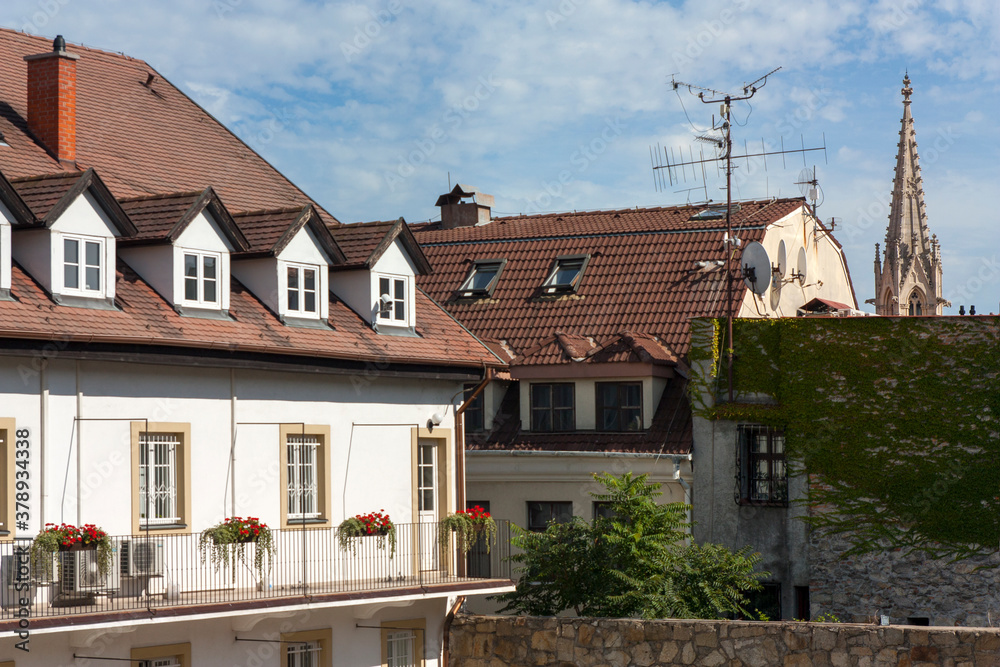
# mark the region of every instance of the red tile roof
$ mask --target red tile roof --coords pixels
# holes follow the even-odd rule
[[[212,185],[233,212],[315,204],[328,225],[337,221],[246,144],[142,60],[67,43],[67,51],[77,55],[76,160],[80,168],[96,167],[116,198],[200,190]],[[10,147],[0,147],[0,171],[12,178],[67,171],[27,130],[27,66],[22,57],[52,51],[52,40],[0,28],[0,90],[4,105],[0,106],[0,130]],[[149,86],[143,85],[151,73],[155,78]]]
[[[445,366],[500,366],[500,362],[459,324],[436,308],[422,292],[417,293],[417,337],[376,335],[359,316],[337,299],[331,296],[329,324],[334,330],[287,327],[242,285],[234,279],[229,312],[233,319],[228,321],[182,316],[124,263],[118,262],[116,300],[120,311],[96,310],[55,304],[43,289],[15,263],[13,269],[11,294],[15,301],[0,302],[0,338],[152,346],[174,348],[198,348],[223,351],[377,363],[426,364]]]
[[[591,339],[601,347],[621,334],[630,333],[653,358],[682,358],[687,354],[689,318],[696,316],[718,316],[726,313],[726,288],[723,271],[697,272],[697,261],[723,259],[724,220],[691,220],[692,215],[708,207],[678,207],[553,214],[499,218],[486,225],[442,230],[438,224],[413,225],[413,230],[434,268],[434,274],[420,277],[420,286],[478,335],[503,342],[520,356],[554,333]],[[766,225],[787,216],[803,206],[802,198],[743,202],[732,223],[743,244],[763,239]],[[548,297],[539,290],[557,255],[591,255],[576,293]],[[455,294],[475,259],[504,258],[508,260],[491,298],[462,299]],[[733,301],[741,304],[746,290],[742,281],[735,281]]]
[[[430,273],[431,267],[421,247],[415,238],[409,226],[401,218],[395,221],[381,221],[334,226],[330,226],[330,231],[337,243],[343,251],[347,260],[345,264],[334,268],[341,269],[371,268],[394,241],[398,239],[409,254],[416,266],[418,273]]]
[[[166,240],[186,212],[196,203],[203,193],[199,191],[118,200],[122,207],[139,231],[135,239],[146,240]]]

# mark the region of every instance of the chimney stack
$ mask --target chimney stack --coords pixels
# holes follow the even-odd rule
[[[451,229],[464,226],[472,226],[489,223],[491,219],[491,209],[494,204],[494,197],[480,192],[475,187],[459,184],[454,187],[450,193],[440,196],[435,205],[441,208],[441,224],[443,229]],[[472,199],[466,203],[462,199]]]
[[[75,163],[76,155],[76,61],[80,56],[66,52],[65,39],[60,35],[55,38],[51,52],[23,57],[27,64],[27,89],[28,127],[45,148],[62,163]]]

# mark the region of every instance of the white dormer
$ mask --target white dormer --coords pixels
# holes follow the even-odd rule
[[[382,334],[413,335],[417,324],[415,275],[430,273],[430,265],[404,220],[392,222],[361,223],[335,227],[330,230],[348,256],[346,265],[335,267],[331,275],[331,288],[334,294]]]
[[[416,296],[415,277],[417,269],[414,263],[397,238],[386,250],[372,268],[371,275],[372,294],[376,297],[374,307],[374,320],[380,329],[384,327],[399,327],[412,329],[416,326],[415,309],[415,300]]]
[[[12,276],[11,235],[11,225],[13,221],[13,216],[7,207],[0,201],[0,299],[8,299],[11,286]]]
[[[287,325],[325,327],[329,316],[329,266],[344,262],[344,256],[314,207],[309,205],[303,207],[252,212],[236,215],[235,222],[251,236],[250,248],[237,256],[233,269],[235,277]]]
[[[183,193],[122,200],[122,206],[136,221],[138,232],[136,237],[122,244],[121,258],[181,314],[208,317],[225,317],[230,306],[231,254],[246,248],[246,241],[213,190],[209,188],[202,192]]]
[[[19,229],[12,247],[12,255],[51,295],[56,302],[74,305],[98,307],[113,307],[116,275],[116,240],[120,237],[129,237],[135,235],[135,228],[93,170],[32,178],[18,179],[11,183],[35,218]]]

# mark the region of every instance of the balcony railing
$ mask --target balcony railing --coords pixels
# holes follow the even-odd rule
[[[16,619],[127,612],[165,613],[165,608],[182,608],[172,613],[198,613],[199,606],[210,612],[212,605],[278,606],[296,603],[296,597],[312,602],[340,594],[356,598],[403,594],[402,588],[424,590],[449,585],[457,589],[475,581],[510,580],[510,524],[499,520],[497,537],[487,552],[483,538],[464,556],[457,550],[453,533],[445,544],[439,540],[437,523],[397,524],[395,551],[377,537],[355,538],[350,549],[340,548],[335,528],[272,530],[274,550],[270,555],[265,553],[259,571],[255,564],[256,543],[229,546],[229,563],[213,563],[211,551],[199,548],[199,535],[113,536],[113,559],[109,573],[99,571],[96,551],[70,551],[53,554],[51,563],[30,563],[30,538],[0,544],[0,623]]]

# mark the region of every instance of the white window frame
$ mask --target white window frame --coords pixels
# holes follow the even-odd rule
[[[177,463],[178,449],[181,445],[181,437],[175,433],[143,432],[139,435],[140,458],[139,463],[139,500],[140,526],[171,525],[181,523],[182,519],[178,514],[178,494]],[[148,477],[163,480],[162,488],[154,488],[152,497],[148,499],[148,507],[152,516],[142,516],[147,510]],[[167,505],[163,516],[159,516],[155,510],[159,501],[163,501]],[[166,451],[159,449],[158,446],[164,446]]]
[[[286,663],[288,667],[318,667],[320,664],[322,647],[319,641],[310,641],[306,642],[297,642],[289,643],[286,647]]]
[[[416,655],[416,631],[407,629],[405,630],[388,630],[386,640],[386,667],[412,667],[418,664],[418,659]],[[401,649],[398,656],[396,655],[397,649]]]
[[[410,297],[411,289],[411,277],[388,274],[378,274],[377,279],[377,300],[378,306],[377,323],[394,326],[409,326],[413,305]],[[389,281],[389,292],[390,300],[384,305],[382,301],[383,291],[382,281]],[[402,305],[403,317],[398,317],[400,303]],[[400,284],[402,288],[402,298],[399,297]]]
[[[181,304],[207,308],[221,308],[223,283],[222,258],[220,253],[183,249],[181,253]],[[205,276],[205,261],[208,257],[215,260],[215,275],[214,279],[215,285],[215,300],[206,300],[204,296],[206,284],[208,280]],[[189,256],[196,258],[196,273],[193,277],[197,286],[197,298],[191,300],[187,296],[187,285],[190,278],[187,274],[187,260]]]
[[[286,438],[287,468],[287,521],[291,522],[296,520],[320,518],[322,514],[320,503],[319,485],[320,481],[319,459],[322,442],[321,436],[313,434],[297,434],[289,433]]]
[[[86,296],[103,296],[105,292],[105,277],[106,273],[105,238],[79,235],[62,234],[62,259],[60,263],[63,271],[62,278],[63,293]],[[87,244],[93,244],[98,246],[98,264],[94,265],[87,262],[86,255]],[[66,257],[66,241],[72,241],[77,243],[77,261],[71,264]],[[87,271],[91,268],[98,268],[97,288],[93,289],[87,287]],[[66,280],[66,270],[71,266],[75,267],[77,287],[69,287]]]
[[[283,284],[285,291],[285,305],[286,313],[297,317],[312,318],[319,318],[321,309],[321,296],[322,292],[320,267],[316,265],[291,263],[284,263],[285,269],[283,275]],[[312,292],[314,309],[310,310],[305,309],[306,296],[310,291],[305,288],[305,275],[306,271],[312,271],[314,279]],[[296,271],[296,287],[292,287],[289,278],[292,271]],[[292,307],[293,289],[298,305],[297,309]]]

